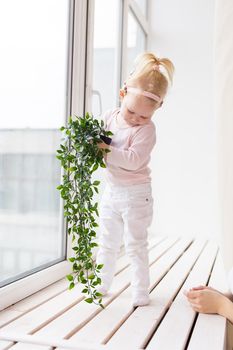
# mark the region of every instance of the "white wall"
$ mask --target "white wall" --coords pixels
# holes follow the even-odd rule
[[[217,162],[216,139],[216,118],[213,111],[213,47],[214,25],[214,0],[176,0],[151,0],[150,5],[151,40],[148,48],[161,57],[166,56],[172,60],[176,69],[173,86],[168,95],[163,107],[154,118],[157,129],[157,144],[153,152],[151,164],[153,178],[152,182],[155,201],[155,208],[154,219],[151,229],[153,233],[165,235],[180,235],[217,237],[219,230],[219,216],[217,208]]]
[[[219,211],[221,215],[221,244],[225,266],[228,271],[233,265],[233,120],[232,116],[233,106],[232,92],[233,88],[233,20],[233,4],[232,0],[227,0],[223,1],[217,0],[216,5],[215,47],[215,88],[216,96],[215,103],[218,127],[219,182]]]

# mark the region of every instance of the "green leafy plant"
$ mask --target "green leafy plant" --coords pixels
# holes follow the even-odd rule
[[[69,289],[74,288],[76,282],[81,282],[84,286],[83,292],[86,296],[85,301],[89,303],[94,303],[103,307],[102,302],[102,295],[97,290],[97,286],[101,284],[101,280],[99,273],[103,265],[98,265],[94,262],[92,249],[98,245],[96,242],[96,229],[98,226],[96,220],[99,215],[98,210],[98,202],[93,203],[94,192],[98,193],[98,187],[101,181],[93,181],[92,174],[100,167],[105,168],[104,154],[110,150],[103,150],[98,147],[98,143],[109,138],[113,134],[109,131],[105,131],[103,121],[100,122],[87,113],[84,117],[69,118],[67,127],[63,126],[60,129],[64,135],[63,141],[57,151],[57,157],[60,161],[64,171],[62,184],[57,187],[64,202],[64,216],[67,220],[68,234],[72,236],[72,248],[74,252],[74,256],[69,259],[72,264],[73,273],[69,274],[67,278],[70,283]]]

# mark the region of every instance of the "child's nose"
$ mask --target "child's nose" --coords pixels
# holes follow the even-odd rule
[[[139,116],[135,115],[134,114],[133,119],[134,121],[138,121],[140,119]]]

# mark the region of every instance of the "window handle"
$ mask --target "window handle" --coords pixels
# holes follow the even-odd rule
[[[102,114],[102,101],[100,92],[97,90],[92,90],[92,95],[96,95],[98,97],[99,103],[99,114],[96,116],[101,116]]]

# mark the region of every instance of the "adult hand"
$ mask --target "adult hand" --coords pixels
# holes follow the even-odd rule
[[[219,291],[209,286],[199,285],[199,286],[191,288],[190,291],[201,290],[205,289],[206,290],[211,290],[222,294],[224,294]]]
[[[194,311],[204,313],[216,313],[221,314],[222,305],[223,305],[226,298],[224,295],[216,290],[215,290],[210,287],[201,286],[190,289],[189,291],[184,292],[190,304],[190,305]]]

